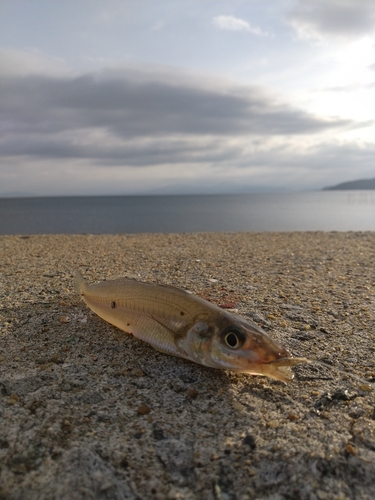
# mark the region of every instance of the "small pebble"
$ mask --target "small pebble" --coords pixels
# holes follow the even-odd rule
[[[359,386],[360,390],[364,391],[365,392],[371,392],[373,389],[371,385],[365,384],[363,384]]]
[[[233,310],[235,308],[236,304],[235,302],[227,302],[219,304],[219,308],[220,307],[224,309],[226,309]]]
[[[194,389],[188,389],[187,394],[189,398],[193,398],[192,399],[197,397],[199,393]]]
[[[243,406],[240,402],[236,401],[233,401],[232,403],[232,407],[237,410],[242,411],[245,409],[244,404]]]
[[[142,404],[144,405],[139,406],[137,410],[137,413],[140,415],[145,415],[150,413],[150,408],[146,404]]]
[[[132,368],[130,372],[131,375],[137,377],[142,377],[146,375],[140,368]]]
[[[296,421],[300,418],[295,414],[291,413],[288,415],[288,419],[291,421]]]
[[[346,453],[352,455],[356,455],[356,451],[353,445],[349,443],[349,444],[346,445],[345,450]]]
[[[277,420],[270,420],[267,424],[268,427],[276,429],[277,428],[280,426],[280,422]]]

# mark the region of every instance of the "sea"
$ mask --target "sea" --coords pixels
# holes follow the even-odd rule
[[[192,232],[299,231],[375,231],[375,191],[362,191],[320,191],[266,194],[262,193],[218,195],[98,196],[19,198],[0,198],[0,235],[61,234],[108,234],[131,233],[188,233]]]

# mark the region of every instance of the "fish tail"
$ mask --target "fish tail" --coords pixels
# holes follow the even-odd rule
[[[75,276],[75,288],[76,292],[80,295],[82,295],[83,292],[87,285],[85,280],[80,272],[80,271],[77,270]]]

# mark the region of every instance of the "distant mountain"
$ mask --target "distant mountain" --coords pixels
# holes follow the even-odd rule
[[[372,179],[363,179],[352,181],[341,183],[336,185],[323,188],[324,191],[329,190],[374,190],[375,188],[375,178],[370,178]]]

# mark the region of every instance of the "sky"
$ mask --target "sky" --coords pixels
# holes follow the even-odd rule
[[[375,2],[367,0],[6,0],[0,0],[0,196],[34,196],[275,192],[313,190],[355,179],[375,177]]]

